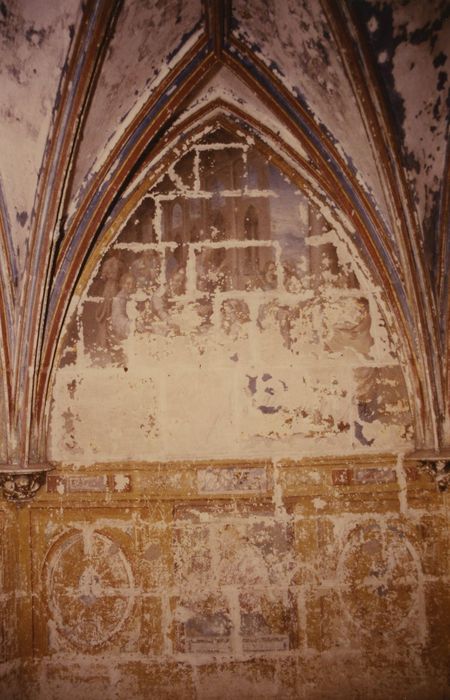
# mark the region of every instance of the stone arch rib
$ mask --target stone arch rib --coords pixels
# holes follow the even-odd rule
[[[2,392],[2,399],[5,405],[4,413],[6,422],[4,429],[4,434],[9,435],[12,410],[12,360],[15,348],[15,290],[18,274],[16,260],[10,230],[9,220],[2,189],[0,184],[0,252],[2,263],[0,267],[0,324],[1,350],[2,382],[1,386]],[[9,439],[5,442],[10,444]]]

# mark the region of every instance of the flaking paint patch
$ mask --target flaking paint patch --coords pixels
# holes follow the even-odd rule
[[[116,491],[121,492],[128,490],[130,485],[130,477],[123,475],[115,475],[114,479],[115,489]]]

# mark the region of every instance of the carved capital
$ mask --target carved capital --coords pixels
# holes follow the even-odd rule
[[[12,465],[0,467],[0,483],[5,499],[11,502],[20,503],[26,502],[32,499],[46,480],[46,476],[47,472],[53,469],[52,465],[42,464],[36,464],[29,467],[21,469]]]

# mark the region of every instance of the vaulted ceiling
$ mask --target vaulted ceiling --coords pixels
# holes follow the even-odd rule
[[[417,447],[437,448],[448,442],[447,373],[448,337],[449,125],[448,50],[450,43],[450,8],[446,0],[365,0],[336,2],[332,0],[126,0],[62,0],[56,4],[40,0],[0,2],[1,145],[0,162],[1,302],[4,392],[4,460],[23,463],[45,459],[45,425],[50,379],[57,344],[78,278],[126,194],[169,140],[212,110],[231,113],[264,129],[323,186],[354,228],[356,243],[371,261],[386,292],[416,374],[416,391],[422,417]]]

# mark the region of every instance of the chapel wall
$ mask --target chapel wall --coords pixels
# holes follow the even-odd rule
[[[17,611],[19,648],[23,655],[20,694],[3,696],[34,699],[89,698],[322,698],[442,698],[445,692],[448,645],[448,498],[414,462],[388,454],[315,460],[150,464],[136,463],[98,464],[83,474],[67,465],[49,477],[46,489],[22,510],[19,526],[21,560],[7,564],[21,583]]]

